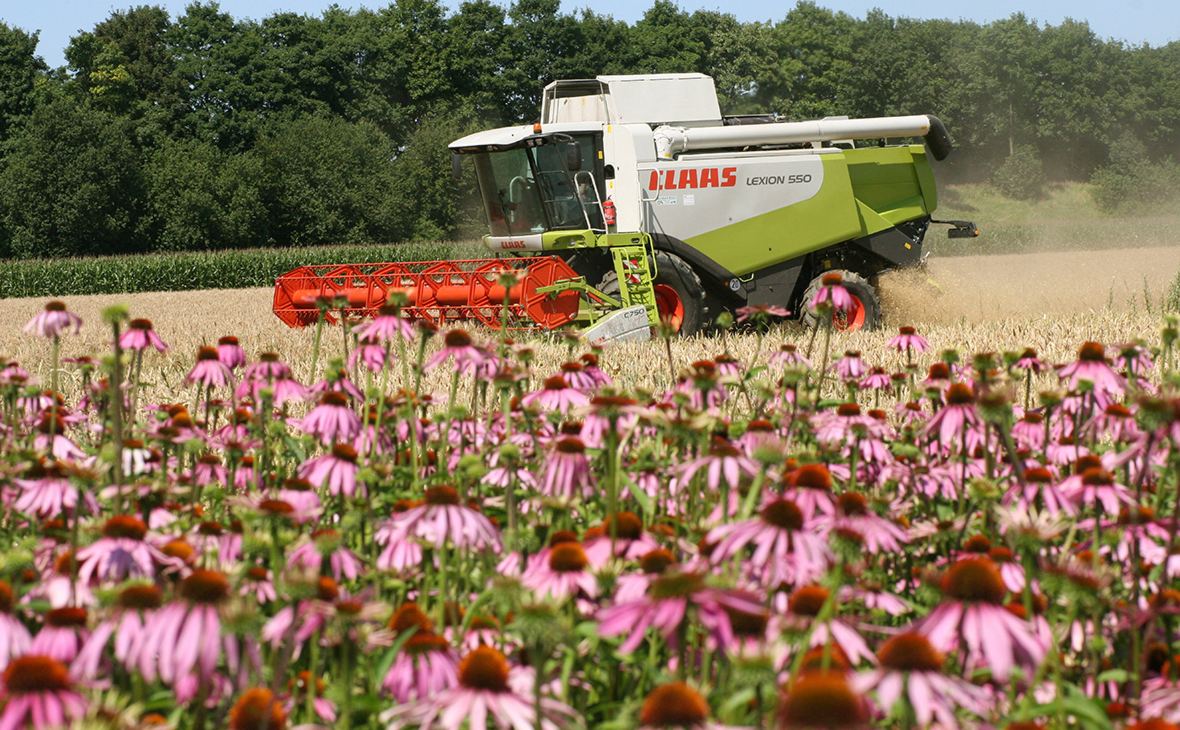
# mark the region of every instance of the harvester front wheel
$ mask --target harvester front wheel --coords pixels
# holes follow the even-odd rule
[[[661,320],[670,322],[673,328],[682,337],[698,333],[705,324],[705,291],[698,275],[682,258],[658,250],[654,255],[657,272],[653,282],[657,307]],[[604,275],[598,287],[601,292],[613,297],[619,297],[619,287],[616,273],[612,270]]]
[[[880,302],[874,287],[860,275],[844,270],[832,270],[823,274],[839,274],[843,277],[843,286],[852,297],[853,307],[847,312],[836,312],[832,319],[832,325],[835,330],[850,332],[862,329],[875,330],[880,327],[882,318]],[[802,321],[806,326],[814,327],[824,323],[809,306],[822,286],[822,275],[812,281],[802,297]]]

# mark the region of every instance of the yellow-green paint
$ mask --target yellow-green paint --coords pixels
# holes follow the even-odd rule
[[[906,147],[866,148],[823,154],[824,182],[818,194],[807,200],[690,238],[687,242],[738,276],[836,244],[887,229],[897,224],[932,213],[938,203],[933,174],[923,146],[914,145]]]

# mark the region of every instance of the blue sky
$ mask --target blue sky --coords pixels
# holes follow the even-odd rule
[[[1123,40],[1134,45],[1146,43],[1157,47],[1180,38],[1180,3],[1175,0],[1122,0],[1118,3],[1098,0],[1004,0],[985,2],[962,0],[817,0],[818,5],[862,17],[870,8],[879,7],[894,17],[969,19],[983,24],[1019,11],[1044,23],[1059,25],[1065,17],[1088,21],[1098,36]],[[0,5],[0,21],[27,31],[40,31],[39,54],[53,67],[65,64],[63,50],[80,30],[90,30],[116,10],[143,4],[163,5],[174,17],[182,13],[189,0],[139,0],[123,3],[102,3],[85,0],[4,0]],[[221,8],[236,18],[262,19],[278,11],[290,11],[317,16],[331,4],[331,0],[222,0]],[[707,0],[679,0],[679,5],[689,11],[702,8],[732,13],[741,21],[781,20],[795,1],[749,0],[739,3],[723,3]],[[594,2],[563,0],[563,9],[569,11],[584,7],[633,23],[651,6],[650,0],[598,0]],[[340,7],[385,7],[385,2],[338,0]]]

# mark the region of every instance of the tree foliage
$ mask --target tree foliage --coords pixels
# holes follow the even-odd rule
[[[543,87],[555,79],[629,73],[702,72],[714,77],[724,114],[771,112],[785,119],[932,113],[948,124],[958,149],[940,168],[940,177],[1020,185],[1033,166],[1050,180],[1095,178],[1107,192],[1141,187],[1173,168],[1164,160],[1180,149],[1180,42],[1157,48],[1099,38],[1084,21],[1049,26],[1019,13],[991,23],[903,18],[874,9],[861,19],[801,0],[780,19],[745,24],[719,11],[686,11],[671,0],[654,0],[638,23],[628,24],[588,9],[566,14],[558,0],[464,0],[453,10],[440,0],[395,0],[383,7],[347,10],[333,4],[316,17],[281,11],[260,19],[236,19],[213,2],[200,0],[173,17],[159,5],[121,9],[69,42],[66,69],[51,72],[35,53],[37,36],[0,23],[0,238],[6,256],[149,250],[205,250],[261,245],[288,246],[451,237],[473,224],[463,205],[472,183],[451,181],[446,142],[475,129],[534,121]],[[1113,159],[1126,133],[1143,144],[1139,167],[1126,168]]]

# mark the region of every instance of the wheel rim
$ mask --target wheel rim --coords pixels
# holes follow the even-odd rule
[[[669,321],[674,332],[679,330],[684,320],[684,305],[679,295],[673,287],[665,284],[655,284],[654,293],[658,314],[661,321]]]
[[[835,311],[833,318],[833,326],[837,331],[848,332],[858,331],[865,326],[866,311],[861,300],[855,295],[850,294],[852,302],[852,307],[846,311]]]

